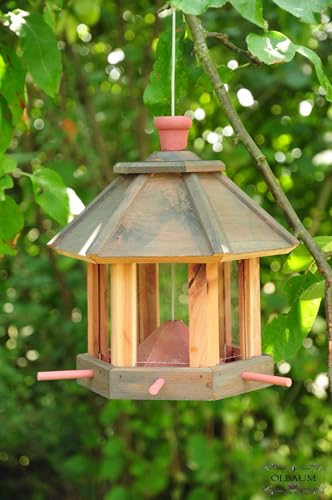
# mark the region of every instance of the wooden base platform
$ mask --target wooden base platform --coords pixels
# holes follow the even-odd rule
[[[274,365],[272,357],[265,355],[258,356],[245,360],[236,361],[215,366],[211,368],[167,367],[148,368],[144,367],[120,368],[99,360],[88,354],[79,354],[77,358],[77,369],[94,369],[94,377],[90,379],[79,379],[78,383],[90,390],[108,399],[159,400],[217,400],[268,387],[269,384],[242,380],[241,375],[242,371],[249,371],[271,375],[274,373]],[[149,395],[149,387],[159,378],[163,378],[165,383],[159,393],[155,396]]]

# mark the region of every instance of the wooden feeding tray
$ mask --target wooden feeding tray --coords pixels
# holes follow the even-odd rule
[[[114,171],[118,176],[86,209],[50,242],[49,246],[59,253],[87,261],[88,293],[88,354],[79,354],[76,367],[80,370],[80,384],[109,399],[184,399],[213,400],[261,388],[273,383],[285,384],[281,377],[273,377],[273,359],[261,353],[259,257],[288,253],[299,244],[297,240],[227,177],[223,163],[219,161],[204,161],[190,151],[167,150],[153,153],[145,161],[115,164]],[[176,320],[160,324],[159,266],[167,263],[187,263],[188,326]],[[234,262],[238,293],[235,306],[233,302],[231,270]],[[183,117],[175,117],[175,127],[191,121]],[[236,306],[237,325],[231,320]]]

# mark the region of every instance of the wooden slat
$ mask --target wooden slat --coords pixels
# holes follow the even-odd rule
[[[217,160],[211,161],[202,161],[196,160],[192,161],[186,160],[188,161],[179,161],[175,162],[163,161],[156,162],[148,161],[141,162],[119,163],[114,166],[114,173],[123,174],[152,173],[182,173],[205,172],[219,172],[223,171],[225,167],[223,163]]]
[[[100,347],[100,353],[101,359],[105,361],[109,361],[109,327],[108,323],[109,313],[108,315],[109,307],[109,288],[108,273],[108,269],[107,265],[99,265],[99,325]]]
[[[78,369],[92,369],[94,372],[94,378],[83,378],[77,380],[78,384],[106,398],[110,398],[110,373],[111,365],[100,360],[96,359],[88,354],[81,354],[77,356],[76,365]]]
[[[97,255],[100,253],[104,245],[116,228],[124,214],[124,213],[148,180],[148,175],[137,175],[129,185],[125,193],[117,207],[106,220],[102,226],[97,238],[92,243],[86,251],[87,256]]]
[[[98,357],[100,351],[99,332],[99,265],[95,264],[87,263],[87,288],[88,332],[88,353],[93,356]]]
[[[138,341],[140,343],[160,325],[159,288],[159,268],[158,264],[139,264],[137,267],[138,291]]]
[[[206,367],[215,365],[219,363],[219,327],[218,304],[219,299],[218,294],[218,264],[189,264],[189,345],[190,367]]]
[[[199,218],[210,243],[211,248],[215,254],[225,253],[229,252],[229,245],[226,236],[222,231],[214,210],[209,201],[206,194],[199,181],[198,175],[192,173],[184,176],[184,180],[191,199],[192,203],[196,210],[197,215]]]
[[[263,355],[246,360],[223,364],[212,368],[178,368],[174,367],[156,368],[116,368],[87,354],[80,354],[77,358],[77,369],[93,369],[95,376],[90,379],[80,379],[77,383],[109,399],[128,399],[185,400],[216,400],[267,387],[269,385],[258,382],[244,381],[241,376],[241,372],[248,371],[273,375],[274,371],[273,359],[269,356]],[[149,387],[159,378],[163,378],[166,382],[156,397],[149,394]]]
[[[244,371],[249,371],[271,375],[274,373],[274,365],[273,360],[270,356],[264,355],[251,358],[252,359],[231,362],[212,368],[213,376],[213,389],[214,399],[223,399],[232,396],[241,394],[268,387],[270,385],[259,382],[250,382],[242,380],[241,373]]]
[[[137,274],[136,264],[116,264],[111,267],[111,356],[113,365],[125,367],[135,366],[136,362],[137,344],[137,281],[136,272]]]
[[[220,356],[222,358],[227,356],[226,345],[230,345],[232,343],[231,298],[231,263],[220,263],[218,267],[219,281],[219,334]]]
[[[115,399],[178,400],[212,400],[212,370],[209,368],[177,368],[159,367],[157,368],[131,368],[123,369],[121,368],[111,369],[110,376],[110,398]],[[149,387],[159,378],[165,379],[165,384],[157,395],[153,396],[149,394]]]
[[[246,259],[241,261],[239,267],[239,308],[240,330],[240,343],[241,355],[244,360],[253,356],[257,356],[261,354],[261,323],[260,300],[260,275],[259,258]]]

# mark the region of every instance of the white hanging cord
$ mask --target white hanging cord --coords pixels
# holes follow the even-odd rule
[[[171,115],[174,116],[175,114],[175,79],[176,57],[176,9],[172,7],[172,46],[171,69]],[[171,316],[173,323],[175,320],[175,264],[171,264]]]
[[[176,9],[172,7],[172,46],[171,69],[171,116],[175,116],[175,78],[176,56]]]
[[[171,316],[173,323],[175,320],[175,264],[172,263],[171,266],[171,287],[172,291],[171,296]]]

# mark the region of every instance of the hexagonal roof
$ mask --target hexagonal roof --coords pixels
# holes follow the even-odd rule
[[[67,226],[49,242],[49,246],[59,253],[94,262],[196,262],[207,262],[288,253],[298,245],[298,240],[294,237],[240,189],[223,173],[223,163],[218,161],[203,161],[193,153],[186,151],[154,153],[143,162],[116,164],[113,172],[121,174]]]

